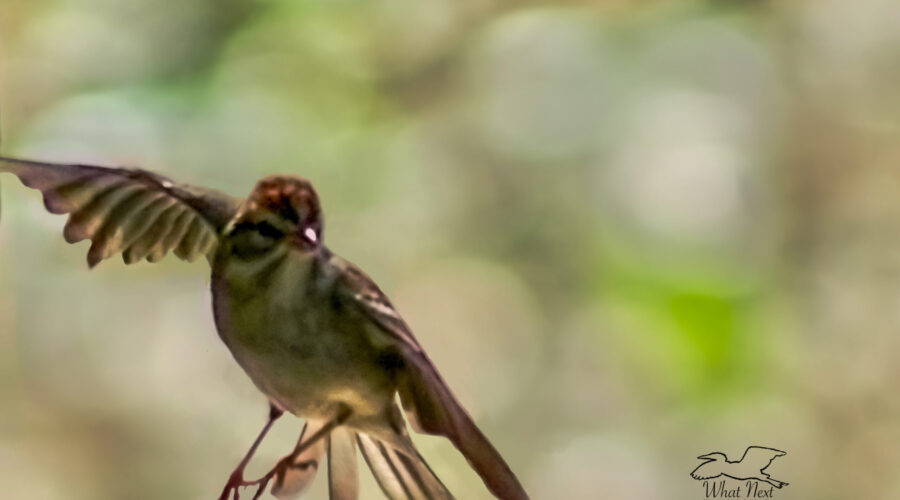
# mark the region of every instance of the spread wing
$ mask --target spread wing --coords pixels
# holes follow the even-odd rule
[[[529,497],[505,461],[476,425],[454,395],[433,364],[414,337],[409,328],[374,282],[355,266],[338,258],[333,258],[343,269],[342,278],[345,303],[365,317],[374,332],[372,340],[374,345],[385,346],[399,356],[400,363],[399,392],[402,404],[414,426],[421,432],[445,436],[457,447],[493,494],[502,500],[521,500]]]
[[[144,259],[156,263],[172,250],[182,260],[192,261],[201,256],[211,257],[215,251],[221,231],[237,210],[241,200],[215,191],[178,184],[163,176],[143,170],[41,162],[0,157],[0,172],[9,172],[18,177],[25,186],[41,191],[46,209],[53,214],[70,214],[64,229],[64,237],[69,244],[88,239],[92,242],[86,258],[90,267],[120,252],[127,265]]]
[[[723,475],[718,464],[712,466],[708,465],[717,461],[713,460],[706,460],[691,472],[691,477],[697,480],[711,479]]]
[[[786,452],[777,449],[755,446],[751,446],[746,449],[745,453],[740,462],[760,467],[760,472],[764,471],[777,458],[786,455]]]

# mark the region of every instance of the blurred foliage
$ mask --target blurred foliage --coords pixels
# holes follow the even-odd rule
[[[720,449],[733,458],[753,443],[787,450],[776,475],[792,484],[777,494],[785,498],[898,498],[900,399],[892,388],[900,373],[900,254],[896,251],[900,226],[900,5],[894,0],[517,2],[497,0],[192,0],[0,0],[0,109],[5,153],[42,159],[136,165],[242,195],[263,175],[288,171],[312,179],[324,201],[327,245],[370,272],[395,301],[458,394],[538,499],[633,498],[696,498],[702,487],[688,476],[698,454]],[[37,195],[3,178],[4,219],[0,231],[0,486],[6,497],[44,499],[211,498],[264,422],[266,405],[214,335],[202,267],[174,261],[128,268],[115,261],[87,274],[83,246],[68,247],[58,235],[64,220],[44,213]],[[448,443],[428,437],[419,440],[424,455],[459,498],[485,498],[485,490]],[[251,472],[261,472],[292,446],[299,423],[284,420],[266,443]],[[365,498],[381,498],[369,474],[363,474]],[[321,480],[309,498],[327,498]]]

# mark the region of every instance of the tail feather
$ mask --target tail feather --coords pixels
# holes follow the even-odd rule
[[[294,460],[294,465],[286,470],[283,475],[276,477],[271,492],[275,497],[281,500],[296,499],[311,484],[317,473],[326,451],[326,444],[324,440],[320,440],[309,447]],[[315,421],[307,421],[304,425],[298,443],[306,437],[313,435],[322,427],[323,423]]]
[[[329,500],[357,500],[359,493],[358,471],[356,453],[356,444],[352,432],[344,427],[338,427],[331,432],[327,442],[328,457]]]
[[[492,493],[501,500],[528,500],[528,495],[503,458],[477,426],[455,397],[426,356],[408,356],[407,377],[400,389],[400,398],[411,424],[420,432],[446,436],[464,456]]]
[[[385,495],[392,500],[452,500],[453,496],[418,453],[413,449],[414,457],[407,452],[398,451],[388,444],[368,434],[358,433],[357,440],[360,449],[368,465]]]

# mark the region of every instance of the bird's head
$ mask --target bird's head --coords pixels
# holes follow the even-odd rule
[[[248,233],[252,235],[252,242],[258,243],[258,247],[264,247],[266,243],[274,243],[287,242],[291,247],[303,251],[314,251],[322,244],[323,224],[321,211],[318,195],[307,180],[294,176],[280,175],[266,177],[258,182],[226,230],[226,235],[237,236]]]
[[[727,457],[725,454],[718,452],[714,452],[710,453],[696,457],[702,460],[719,461],[720,460],[724,462],[727,461]]]

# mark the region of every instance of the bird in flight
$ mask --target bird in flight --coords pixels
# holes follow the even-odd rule
[[[294,498],[311,482],[324,458],[328,460],[328,483],[331,500],[351,500],[358,497],[357,448],[364,458],[385,495],[392,500],[437,500],[454,498],[412,444],[401,408],[416,431],[447,437],[463,455],[488,488],[500,500],[520,500],[529,498],[509,466],[460,404],[402,318],[372,279],[357,267],[330,251],[323,243],[323,217],[317,193],[307,180],[294,176],[270,176],[259,181],[245,200],[216,191],[181,184],[146,170],[42,162],[0,157],[0,171],[14,174],[28,187],[41,191],[46,209],[53,214],[70,214],[63,230],[66,242],[92,241],[86,257],[90,268],[120,252],[126,265],[142,261],[157,262],[170,252],[189,262],[204,256],[211,267],[212,306],[218,334],[240,366],[270,402],[269,418],[251,447],[228,478],[219,500],[238,500],[245,486],[258,499],[267,489],[278,498]],[[306,420],[295,448],[259,480],[244,479],[244,469],[272,425],[286,411]]]
[[[703,463],[691,472],[691,477],[697,480],[703,480],[712,479],[723,476],[738,480],[756,480],[768,483],[779,489],[789,484],[772,478],[768,473],[764,472],[776,458],[786,455],[786,452],[777,449],[755,446],[749,446],[739,461],[729,461],[726,455],[720,452],[709,453],[698,457]]]

